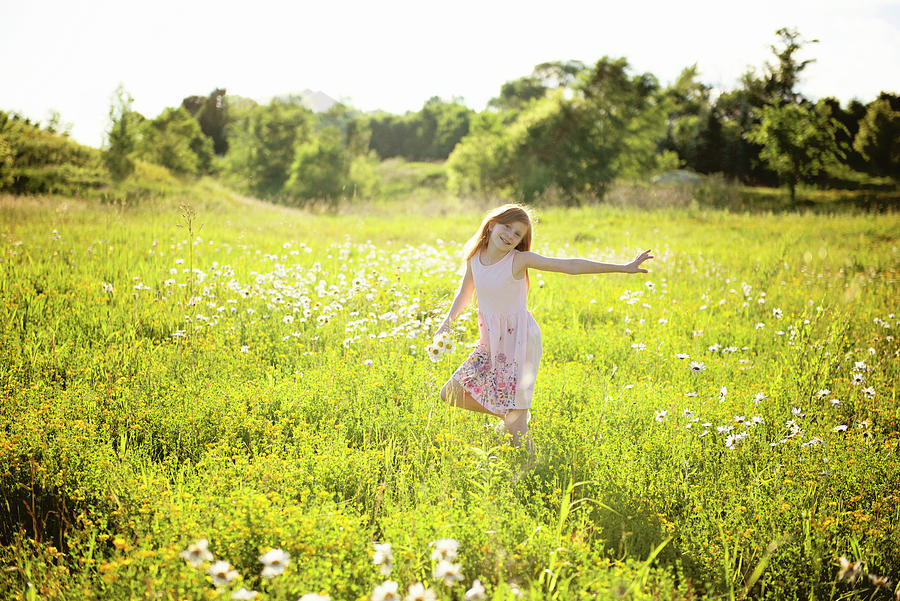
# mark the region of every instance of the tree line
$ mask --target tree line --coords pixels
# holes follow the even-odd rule
[[[395,156],[411,161],[446,161],[449,186],[458,194],[503,196],[536,203],[550,194],[574,203],[586,197],[601,198],[615,179],[643,179],[676,167],[704,174],[717,174],[750,185],[788,185],[792,194],[799,183],[833,187],[896,186],[900,172],[900,95],[884,92],[866,105],[855,99],[844,106],[835,98],[807,99],[797,91],[798,80],[812,59],[800,60],[799,53],[809,44],[794,30],[780,29],[772,47],[773,61],[744,74],[736,88],[719,93],[700,81],[696,65],[685,68],[673,84],[664,86],[650,73],[634,73],[626,59],[605,57],[590,65],[575,60],[538,64],[530,74],[504,84],[483,112],[470,109],[459,100],[429,99],[419,111],[398,115],[381,112],[366,114],[341,103],[322,113],[314,113],[300,96],[279,97],[265,103],[227,94],[225,88],[187,98],[150,119],[133,110],[133,98],[121,87],[113,94],[106,145],[101,154],[77,149],[73,142],[52,142],[44,130],[15,115],[0,115],[0,188],[33,192],[43,162],[59,161],[61,148],[70,148],[74,167],[56,178],[79,173],[84,185],[95,185],[104,172],[117,181],[131,177],[137,160],[160,165],[179,175],[215,174],[243,192],[289,204],[377,195],[376,165]]]

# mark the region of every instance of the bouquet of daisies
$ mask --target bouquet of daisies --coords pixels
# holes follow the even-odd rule
[[[425,349],[428,356],[433,362],[437,362],[444,353],[451,353],[455,351],[456,345],[447,332],[441,332],[435,336],[431,344],[425,347]]]

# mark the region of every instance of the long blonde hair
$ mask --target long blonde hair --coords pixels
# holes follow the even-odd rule
[[[530,211],[524,206],[517,204],[506,204],[490,211],[484,218],[476,233],[465,245],[463,251],[463,258],[464,264],[482,250],[488,247],[492,225],[498,223],[507,225],[518,222],[527,226],[527,230],[515,249],[521,251],[530,251],[532,240],[533,222]],[[530,284],[527,268],[525,278],[528,285]]]

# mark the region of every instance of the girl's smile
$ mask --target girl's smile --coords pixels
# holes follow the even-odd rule
[[[510,247],[515,247],[520,242],[527,231],[528,227],[526,224],[516,222],[509,224],[496,223],[491,233],[491,238],[497,246],[507,251]]]

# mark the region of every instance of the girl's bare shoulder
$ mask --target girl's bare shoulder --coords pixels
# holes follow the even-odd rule
[[[536,266],[536,261],[543,257],[531,251],[521,251],[513,249],[513,253],[512,271],[515,278],[520,279],[523,277],[526,269]]]

